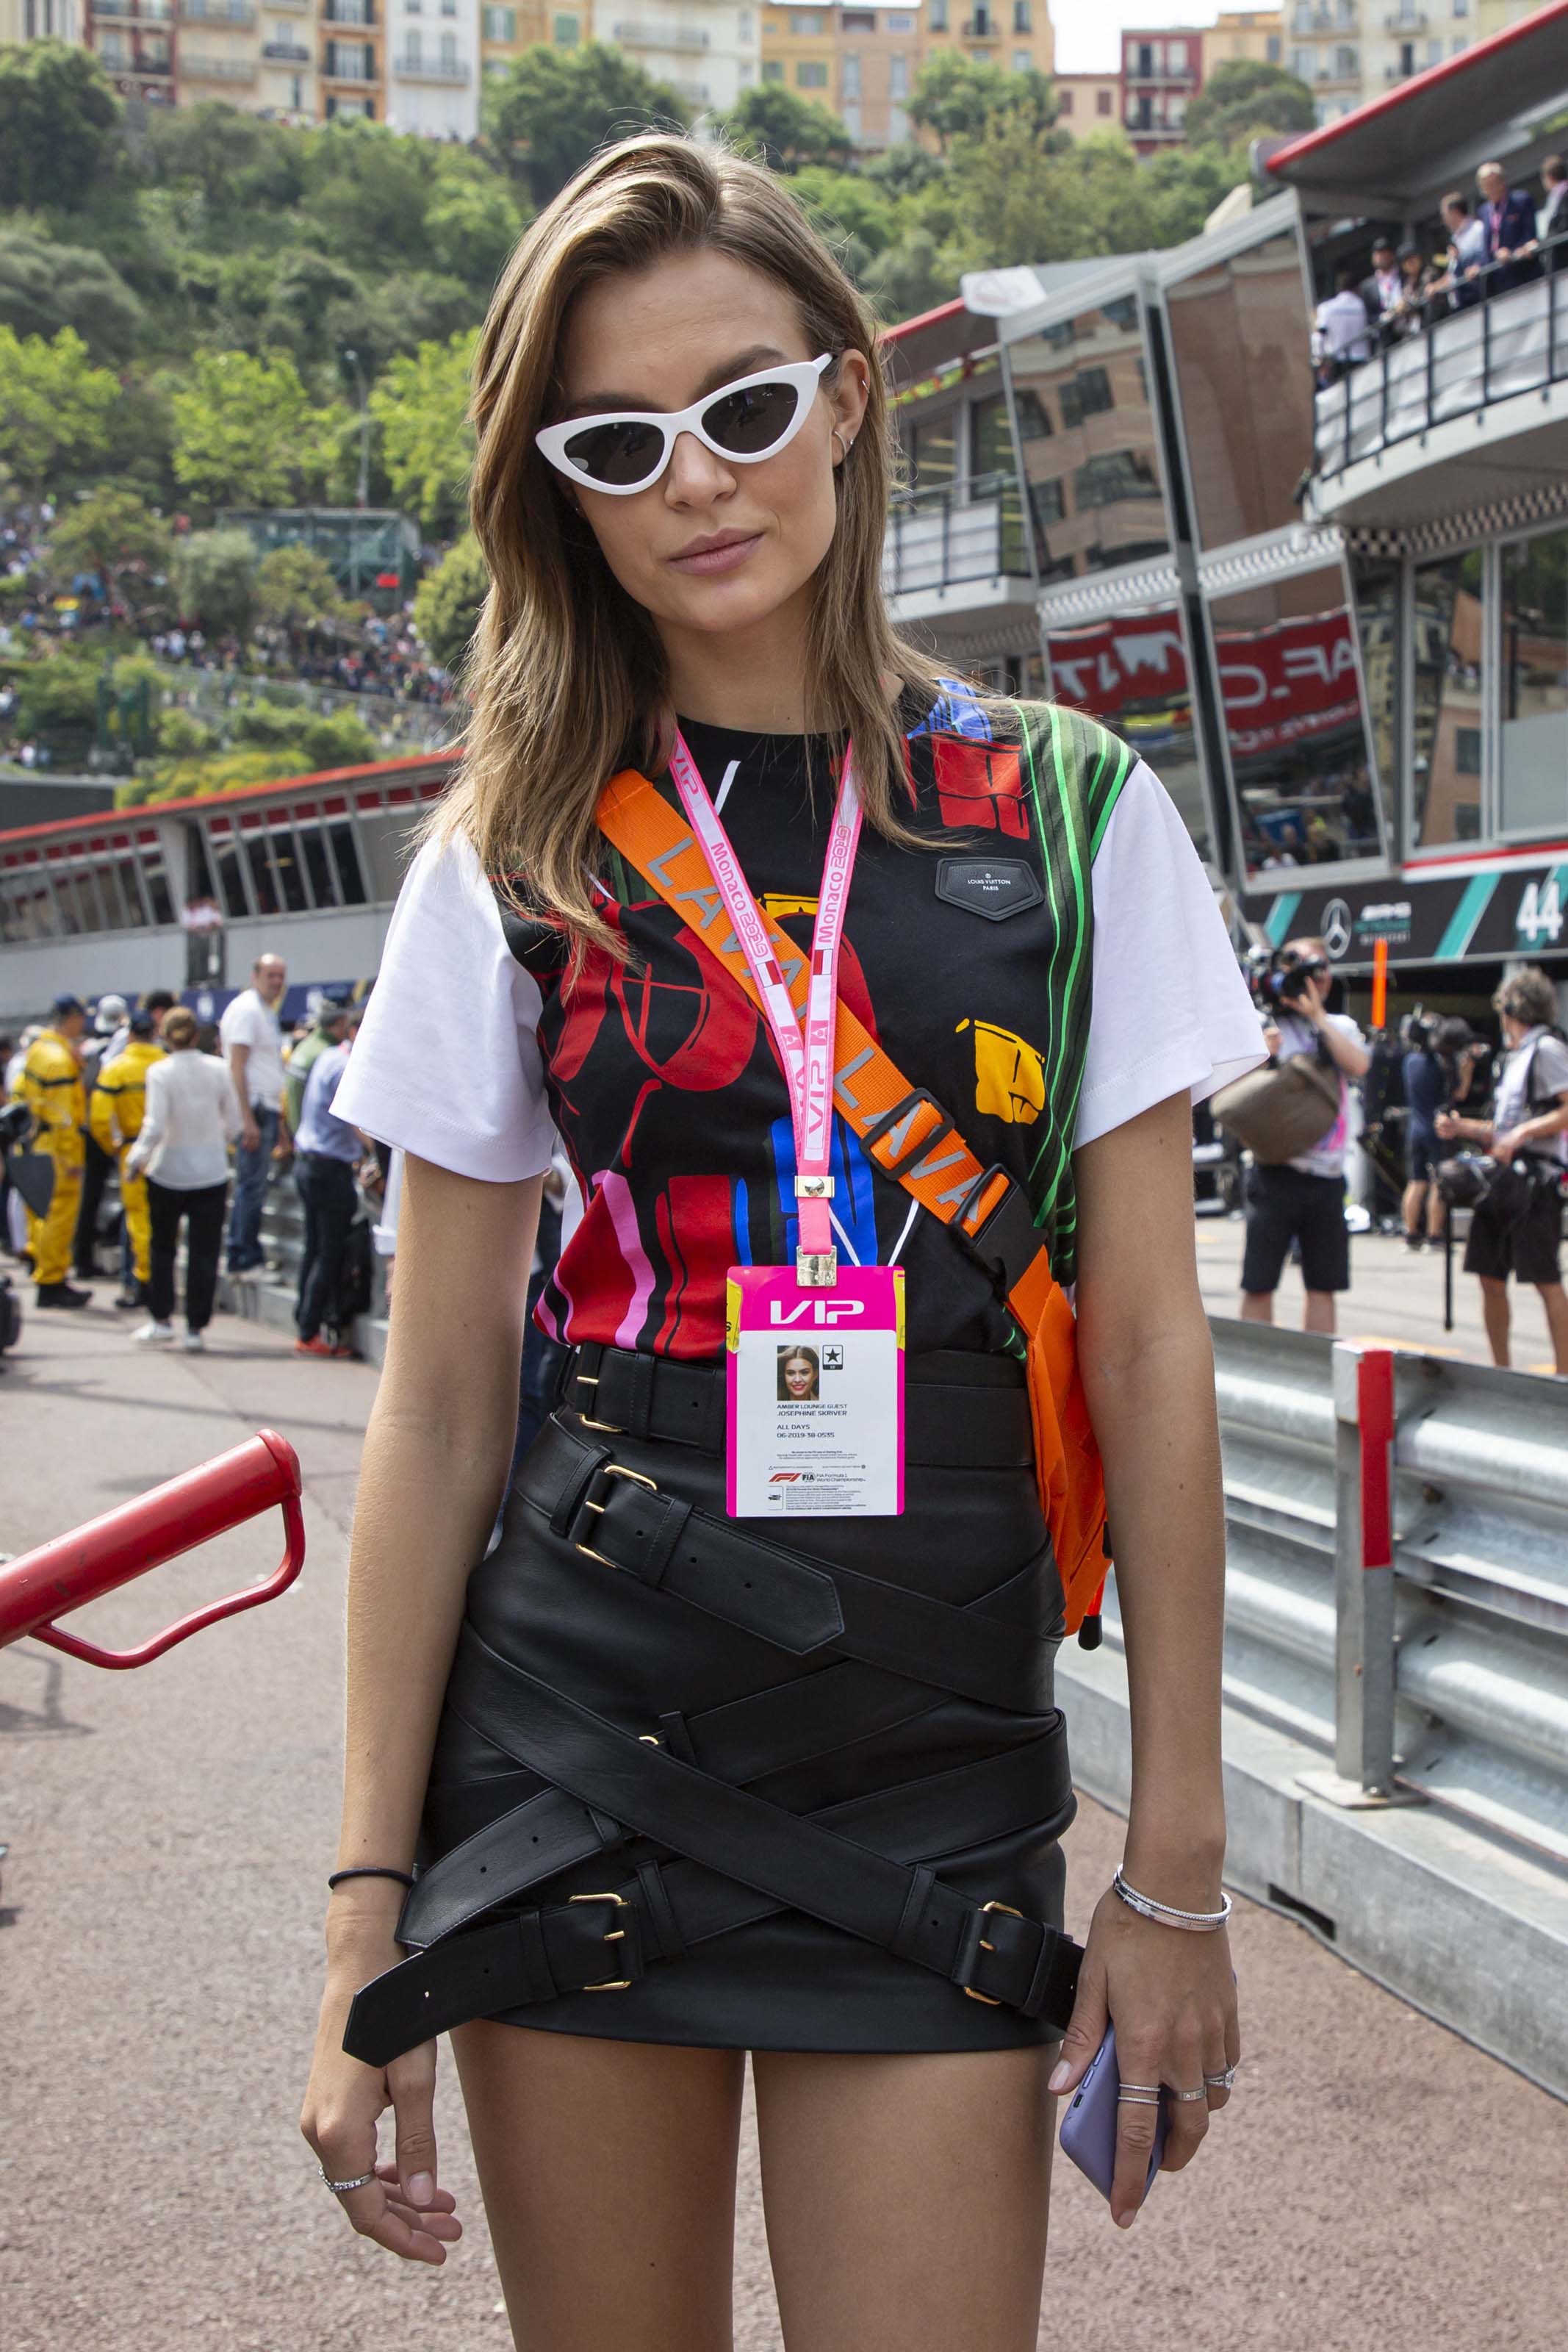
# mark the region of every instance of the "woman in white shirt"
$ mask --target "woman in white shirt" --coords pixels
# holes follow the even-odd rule
[[[131,1336],[141,1344],[169,1344],[173,1340],[174,1264],[181,1220],[187,1220],[184,1349],[199,1353],[204,1345],[202,1335],[212,1315],[229,1179],[229,1148],[240,1131],[237,1101],[224,1061],[194,1050],[199,1027],[193,1014],[183,1005],[167,1013],[161,1036],[169,1056],[148,1073],[144,1121],[126,1164],[130,1172],[147,1174],[151,1228],[150,1320]]]

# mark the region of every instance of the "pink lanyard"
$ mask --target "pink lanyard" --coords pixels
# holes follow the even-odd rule
[[[762,915],[751,894],[725,829],[684,740],[677,730],[670,765],[682,804],[726,908],[759,993],[780,1056],[789,1089],[796,1149],[796,1191],[799,1219],[798,1279],[812,1286],[830,1286],[837,1280],[829,1203],[833,1189],[830,1163],[833,1044],[837,1005],[839,954],[862,818],[852,772],[852,748],[846,748],[822,874],[812,940],[805,1022],[798,1020]]]

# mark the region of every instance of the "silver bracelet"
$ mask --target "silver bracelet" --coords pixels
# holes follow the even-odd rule
[[[1211,1932],[1225,1925],[1232,1914],[1232,1899],[1222,1892],[1222,1908],[1213,1912],[1185,1910],[1163,1904],[1131,1886],[1123,1874],[1122,1866],[1117,1864],[1113,1877],[1113,1888],[1117,1896],[1141,1916],[1189,1932]]]

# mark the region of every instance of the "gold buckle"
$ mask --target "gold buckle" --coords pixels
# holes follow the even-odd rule
[[[573,1408],[578,1411],[580,1419],[585,1426],[609,1433],[626,1433],[619,1425],[611,1424],[588,1417],[579,1406]],[[600,1376],[583,1375],[580,1372],[572,1376],[573,1387],[584,1385],[597,1387],[600,1383]]]
[[[992,1900],[979,1906],[981,1912],[1000,1912],[1022,1918],[1025,1915],[1017,1909],[999,1901]],[[966,1996],[990,2006],[1006,2005],[996,1998],[983,1994],[967,1986],[962,1988]],[[978,1949],[994,1950],[995,1945],[983,1937],[978,1942]]]
[[[571,1895],[568,1899],[571,1903],[607,1902],[621,1907],[630,1907],[628,1900],[616,1893],[608,1891],[601,1893],[587,1893]],[[580,1987],[580,1990],[621,1990],[630,1989],[632,1981],[629,1979],[599,1981]],[[607,1942],[624,1939],[625,1932],[622,1928],[606,1932],[602,1939]]]
[[[603,1465],[601,1475],[607,1477],[614,1475],[639,1483],[656,1494],[659,1490],[655,1482],[645,1475],[612,1462]],[[592,1548],[579,1542],[573,1548],[608,1567],[616,1568],[618,1564]],[[585,1497],[583,1507],[601,1515],[606,1507],[602,1503]]]

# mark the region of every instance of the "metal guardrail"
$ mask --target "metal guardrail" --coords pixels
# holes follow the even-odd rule
[[[1224,1682],[1226,1700],[1324,1754],[1323,1790],[1347,1802],[1430,1800],[1527,1853],[1568,1864],[1568,1389],[1542,1378],[1214,1318],[1212,1325],[1222,1443],[1228,1557]],[[1106,1632],[1119,1639],[1112,1590]]]
[[[883,586],[888,595],[938,589],[960,583],[1007,576],[1027,579],[1030,576],[1021,499],[1016,475],[996,472],[954,485],[946,484],[897,499],[890,509],[883,545]]]
[[[1331,480],[1351,465],[1434,426],[1524,392],[1543,389],[1568,376],[1568,241],[1558,239],[1544,248],[1536,267],[1544,274],[1501,292],[1493,291],[1491,282],[1513,263],[1490,265],[1452,294],[1429,299],[1423,330],[1389,345],[1315,394],[1315,461],[1319,479]],[[1434,315],[1436,305],[1459,304],[1446,315]]]

